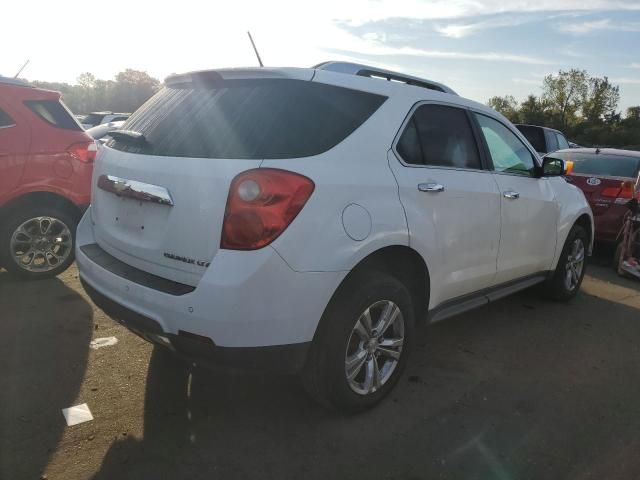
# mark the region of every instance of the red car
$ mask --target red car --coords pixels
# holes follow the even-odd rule
[[[640,197],[639,192],[640,152],[612,149],[577,148],[553,152],[550,156],[573,161],[573,171],[566,179],[581,189],[589,202],[594,215],[595,231],[595,240],[602,242],[615,242],[621,229],[624,215],[627,210],[626,205],[629,200],[635,196]]]
[[[62,102],[60,93],[36,88],[18,80],[0,77],[0,265],[9,271],[27,278],[43,278],[59,274],[73,262],[75,227],[90,200],[90,189],[92,170],[97,148],[92,138],[87,134]]]

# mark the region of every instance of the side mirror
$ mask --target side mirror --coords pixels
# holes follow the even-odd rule
[[[542,176],[548,177],[569,175],[573,168],[573,162],[550,156],[545,156],[543,159],[542,172]]]

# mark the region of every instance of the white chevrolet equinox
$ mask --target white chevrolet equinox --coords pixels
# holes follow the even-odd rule
[[[298,372],[306,389],[323,405],[353,411],[370,407],[388,394],[401,376],[412,348],[415,325],[421,318],[433,323],[540,282],[554,299],[570,300],[580,288],[593,238],[592,213],[581,191],[564,180],[567,166],[559,159],[540,160],[531,146],[510,122],[490,108],[462,98],[444,84],[352,63],[328,62],[309,69],[281,68],[222,69],[170,76],[162,90],[135,112],[102,150],[95,164],[92,204],[78,227],[76,258],[84,287],[97,305],[136,334],[198,364],[250,369]]]

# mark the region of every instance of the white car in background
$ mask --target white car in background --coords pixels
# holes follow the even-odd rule
[[[127,120],[131,113],[116,113],[109,111],[105,111],[103,112],[93,112],[88,114],[84,116],[81,123],[83,127],[86,130],[101,124],[113,122],[123,121]]]
[[[122,121],[118,121],[101,124],[86,130],[89,135],[95,140],[102,144],[106,143],[111,137],[111,132],[120,129],[125,122],[123,119]]]
[[[389,393],[404,370],[414,339],[414,325],[425,317],[431,322],[455,315],[541,282],[551,297],[567,301],[579,291],[593,237],[593,216],[582,192],[564,180],[564,161],[547,157],[543,164],[530,144],[507,119],[484,105],[462,98],[440,83],[357,64],[330,62],[309,69],[281,68],[224,69],[170,76],[164,89],[129,118],[126,130],[112,131],[113,141],[102,149],[95,164],[92,201],[77,230],[77,262],[84,288],[99,307],[142,337],[195,362],[241,368],[298,372],[307,390],[324,405],[353,411],[369,408]]]

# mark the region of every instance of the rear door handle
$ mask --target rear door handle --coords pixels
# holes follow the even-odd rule
[[[521,195],[517,192],[513,191],[507,191],[503,193],[503,196],[508,199],[518,199],[520,196]]]
[[[422,184],[418,184],[418,190],[422,192],[441,192],[445,190],[445,188],[443,185],[436,183],[420,183]]]

